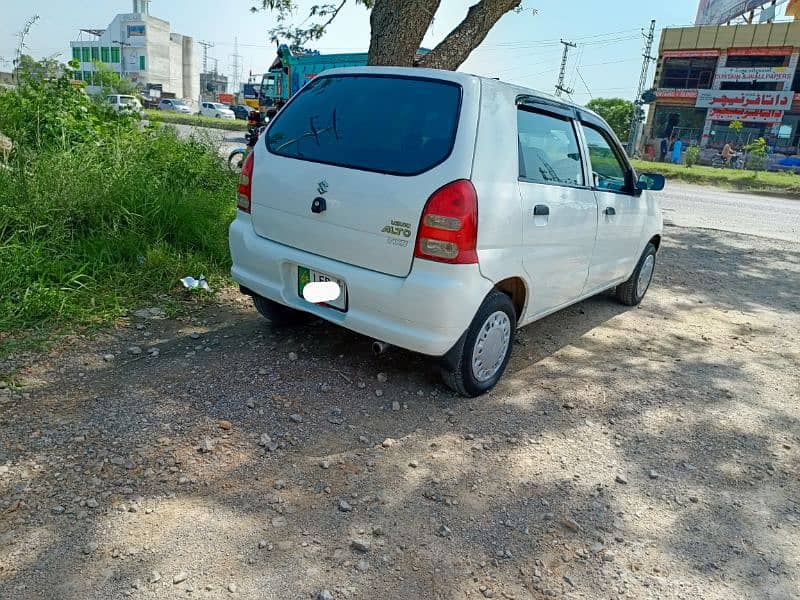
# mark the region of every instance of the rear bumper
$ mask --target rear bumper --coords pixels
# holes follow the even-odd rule
[[[239,213],[229,229],[229,242],[233,261],[232,274],[236,282],[257,294],[287,306],[314,314],[331,322],[366,336],[423,354],[442,356],[453,346],[468,327],[483,300],[492,288],[492,283],[481,275],[477,265],[451,265],[416,259],[408,277],[397,277],[376,272],[308,253],[260,237],[254,232],[249,216]],[[343,312],[309,303],[298,295],[298,264],[343,279],[348,289],[348,311]]]

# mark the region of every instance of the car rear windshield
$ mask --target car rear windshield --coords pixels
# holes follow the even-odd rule
[[[461,87],[456,83],[422,78],[368,75],[343,75],[317,78],[307,85],[298,96],[279,113],[268,131],[266,145],[272,154],[369,171],[406,176],[420,174],[443,162],[453,149],[461,105]]]

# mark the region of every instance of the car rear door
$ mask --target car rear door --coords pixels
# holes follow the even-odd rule
[[[519,156],[519,188],[522,199],[523,239],[523,266],[532,284],[527,319],[556,309],[578,298],[583,290],[588,274],[597,226],[597,207],[595,197],[587,183],[573,111],[570,107],[544,101],[528,101],[518,106],[517,113]]]
[[[371,73],[322,75],[311,82],[274,118],[255,150],[251,215],[253,227],[258,235],[311,253],[396,276],[406,276],[411,269],[417,232],[424,205],[434,192],[451,181],[470,178],[480,92],[479,79],[460,76],[447,79],[388,74]]]
[[[598,218],[597,237],[586,290],[599,290],[630,275],[641,252],[639,246],[641,234],[646,217],[647,205],[636,192],[634,172],[617,140],[599,120],[582,120],[581,131],[587,148],[592,176],[593,191],[598,203]]]

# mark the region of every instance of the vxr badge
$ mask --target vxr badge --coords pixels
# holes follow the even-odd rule
[[[327,181],[323,180],[318,183],[318,185],[317,189],[319,194],[324,194],[328,191],[329,185]]]

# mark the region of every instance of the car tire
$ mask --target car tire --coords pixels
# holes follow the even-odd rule
[[[635,306],[640,304],[651,284],[655,268],[656,260],[656,248],[652,243],[648,243],[639,261],[630,278],[625,282],[616,287],[616,296],[619,302],[627,306]]]
[[[260,314],[274,325],[279,327],[297,325],[303,323],[308,317],[308,313],[296,310],[266,298],[253,294],[252,298],[255,307]]]
[[[506,368],[512,352],[516,326],[516,314],[514,306],[509,296],[494,289],[485,299],[478,310],[469,327],[456,344],[442,359],[441,370],[443,381],[452,389],[463,396],[472,397],[480,396],[493,388],[502,376]],[[485,362],[485,356],[481,356],[484,351],[489,353],[490,363]]]

